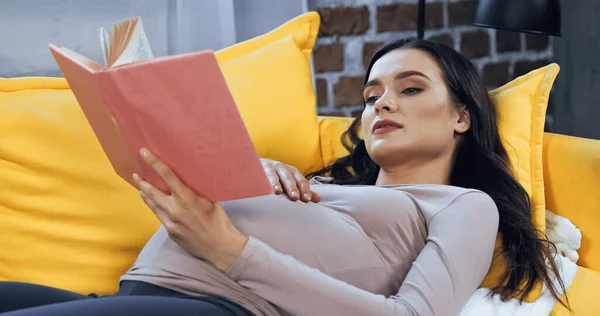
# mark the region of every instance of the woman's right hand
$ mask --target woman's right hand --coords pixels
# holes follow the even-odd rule
[[[270,182],[273,186],[276,194],[280,194],[284,193],[293,201],[300,199],[305,202],[318,202],[322,199],[319,194],[310,190],[310,186],[308,181],[297,168],[275,160],[264,158],[260,158],[261,162]]]

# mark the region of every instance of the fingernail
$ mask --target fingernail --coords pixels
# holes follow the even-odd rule
[[[146,149],[142,148],[141,150],[140,148],[140,154],[145,158],[147,158],[149,154],[149,153]]]
[[[136,173],[133,174],[133,179],[134,181],[138,181],[139,179],[139,175]]]
[[[311,201],[311,197],[310,194],[306,193],[305,192],[304,197],[307,201]]]
[[[145,191],[150,189],[150,187],[149,183],[148,183],[144,181],[140,181],[140,182],[139,186],[142,191]]]
[[[290,194],[291,196],[295,197],[299,194],[295,191],[292,191]]]
[[[275,191],[279,191],[280,190],[280,186],[279,185],[275,185],[274,188]]]

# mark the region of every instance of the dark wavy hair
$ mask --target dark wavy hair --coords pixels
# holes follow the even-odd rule
[[[503,252],[507,261],[507,269],[500,283],[492,289],[493,295],[499,295],[503,301],[517,297],[522,303],[538,282],[543,282],[555,298],[568,308],[567,296],[564,301],[560,298],[559,289],[553,282],[553,277],[559,277],[558,269],[553,260],[548,260],[549,268],[546,264],[546,258],[552,258],[556,247],[535,228],[532,219],[532,204],[526,191],[513,176],[508,156],[499,136],[495,108],[489,96],[487,89],[474,65],[466,58],[448,46],[431,41],[411,38],[396,41],[383,46],[374,53],[366,72],[365,81],[367,81],[374,63],[388,52],[398,49],[415,49],[425,52],[436,61],[443,75],[449,93],[455,105],[465,105],[470,114],[471,127],[463,136],[458,146],[450,177],[450,185],[481,190],[489,195],[494,201],[499,211],[499,231],[502,236]],[[349,184],[374,185],[381,169],[368,155],[364,140],[359,137],[361,118],[357,117],[342,135],[342,143],[350,154],[336,160],[330,165],[318,171],[308,174],[308,178],[327,175],[334,178],[336,184],[344,185]],[[565,293],[564,282],[559,278],[558,287]]]

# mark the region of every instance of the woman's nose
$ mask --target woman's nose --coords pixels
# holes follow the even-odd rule
[[[378,114],[383,111],[390,112],[394,112],[397,108],[397,107],[394,101],[385,96],[382,96],[375,104],[375,108],[376,114]]]

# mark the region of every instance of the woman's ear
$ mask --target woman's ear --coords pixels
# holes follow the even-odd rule
[[[463,106],[458,107],[458,116],[457,120],[454,125],[454,127],[455,133],[462,134],[466,132],[470,129],[471,125],[470,113],[468,109],[465,105],[461,105]]]

